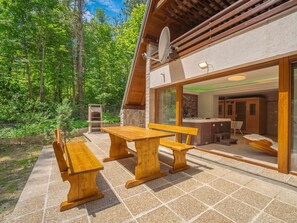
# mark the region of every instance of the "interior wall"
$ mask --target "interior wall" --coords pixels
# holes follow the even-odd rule
[[[218,116],[218,101],[219,97],[212,94],[202,93],[203,94],[199,94],[198,107],[198,117],[201,118],[217,118]]]

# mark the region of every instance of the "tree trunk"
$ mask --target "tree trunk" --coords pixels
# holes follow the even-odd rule
[[[84,0],[78,0],[78,12],[77,31],[77,47],[78,53],[77,80],[77,92],[78,98],[77,96],[79,108],[79,116],[82,120],[84,118],[83,115],[84,115],[83,100],[83,4]]]
[[[76,79],[77,71],[76,67],[77,69],[76,56],[76,52],[74,47],[72,47],[72,64],[73,68],[72,77],[72,101],[74,106],[76,102]]]
[[[24,43],[25,51],[26,65],[26,69],[28,84],[28,89],[29,97],[32,98],[33,96],[32,83],[31,76],[31,72],[29,58],[29,52],[28,45],[26,39],[25,39]]]
[[[40,65],[40,101],[43,102],[44,100],[45,93],[44,92],[44,72],[45,56],[45,45],[47,33],[45,33],[45,37],[43,39],[40,35],[39,42],[39,47],[40,53],[39,58],[41,62]]]
[[[56,79],[56,83],[55,100],[56,102],[61,103],[62,101],[62,79],[61,75],[62,69],[62,61],[60,57],[60,55],[57,55],[57,58],[60,58],[58,61],[57,70]]]

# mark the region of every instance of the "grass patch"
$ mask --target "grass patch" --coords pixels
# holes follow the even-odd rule
[[[43,146],[44,145],[38,144],[25,144],[21,145],[0,145],[0,202],[0,223],[6,215],[12,212],[33,168]]]

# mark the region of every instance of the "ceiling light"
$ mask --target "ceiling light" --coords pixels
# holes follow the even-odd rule
[[[228,76],[228,80],[231,81],[241,81],[246,79],[246,76],[242,75],[237,75],[229,77]]]
[[[205,61],[202,62],[198,64],[201,69],[207,69],[208,67],[208,63]]]

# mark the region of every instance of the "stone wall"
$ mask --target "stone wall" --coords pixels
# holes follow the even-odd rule
[[[121,126],[133,125],[134,126],[145,127],[145,110],[131,109],[122,109],[121,112]]]

